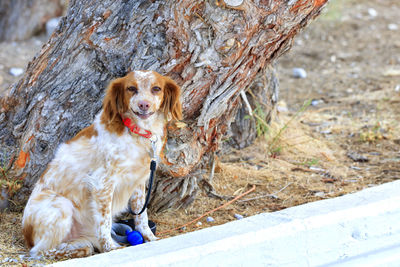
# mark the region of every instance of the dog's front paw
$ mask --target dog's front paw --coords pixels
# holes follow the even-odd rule
[[[153,233],[150,229],[149,227],[138,227],[138,229],[137,229],[141,234],[142,235],[145,242],[148,242],[158,240],[158,239]]]
[[[100,240],[101,249],[101,252],[109,252],[109,251],[117,249],[121,247],[118,243],[114,242],[114,240],[110,239],[105,239],[105,238]]]

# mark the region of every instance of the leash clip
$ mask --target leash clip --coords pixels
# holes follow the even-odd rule
[[[156,146],[158,139],[156,135],[152,135],[150,138],[153,155],[152,153],[152,160],[156,160],[157,158],[157,146]]]

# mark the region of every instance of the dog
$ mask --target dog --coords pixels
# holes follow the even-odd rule
[[[53,159],[35,186],[24,210],[22,222],[22,231],[32,257],[37,257],[41,254],[51,258],[76,257],[85,257],[93,254],[95,250],[106,252],[120,247],[111,237],[112,219],[128,209],[128,201],[133,212],[138,213],[143,207],[145,200],[145,185],[150,173],[150,163],[152,152],[151,143],[148,137],[155,136],[158,140],[155,153],[160,154],[168,120],[182,120],[182,109],[180,99],[180,87],[170,78],[153,71],[133,71],[123,77],[112,80],[107,89],[102,108],[92,124],[78,133],[75,137],[59,146]],[[156,240],[148,225],[147,209],[142,214],[134,216],[136,230],[140,232],[146,242]]]

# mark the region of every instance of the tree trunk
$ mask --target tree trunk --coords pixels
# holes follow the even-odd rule
[[[0,0],[0,41],[14,41],[27,39],[44,29],[46,21],[54,17],[62,15],[63,5],[61,0]]]
[[[105,0],[101,2],[71,0],[68,13],[38,56],[29,64],[25,75],[8,93],[1,101],[0,126],[0,141],[8,179],[22,181],[27,189],[36,181],[52,158],[58,144],[69,139],[81,129],[91,123],[95,115],[100,109],[105,87],[111,79],[135,69],[151,69],[170,76],[182,86],[182,99],[186,128],[169,128],[166,148],[162,156],[162,162],[153,205],[157,209],[183,205],[191,202],[195,195],[200,177],[197,171],[208,155],[218,150],[221,139],[227,131],[240,106],[240,92],[248,89],[258,74],[264,71],[273,60],[289,49],[292,40],[296,33],[318,14],[327,0],[269,1],[201,1],[197,0],[167,1],[141,1]]]

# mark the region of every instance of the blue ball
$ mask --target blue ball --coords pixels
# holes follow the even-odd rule
[[[127,241],[133,246],[140,244],[141,244],[145,241],[144,240],[141,234],[137,231],[133,231],[129,232],[129,230],[126,230]]]

